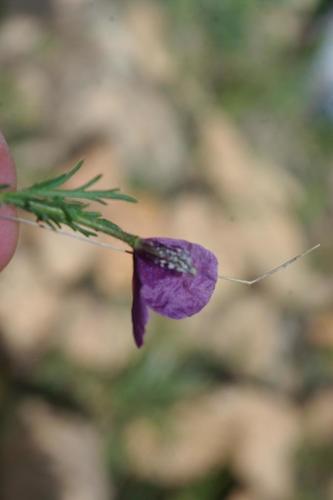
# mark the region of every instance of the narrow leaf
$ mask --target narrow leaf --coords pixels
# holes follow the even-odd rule
[[[70,171],[57,177],[38,183],[34,184],[30,187],[23,190],[23,191],[40,190],[49,189],[53,189],[63,184],[69,180],[70,178],[74,176],[77,171],[81,168],[84,162],[84,160],[80,160]]]
[[[101,174],[100,174],[96,176],[89,181],[77,188],[73,191],[83,191],[90,187],[94,184],[103,177],[102,176]]]

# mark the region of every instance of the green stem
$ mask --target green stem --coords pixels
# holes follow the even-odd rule
[[[110,235],[126,243],[133,248],[134,248],[140,238],[136,235],[123,231],[119,226],[108,220],[101,217],[99,213],[93,212],[86,210],[84,205],[59,198],[49,199],[34,196],[27,191],[8,192],[0,191],[0,204],[6,204],[11,205],[29,212],[36,216],[38,220],[44,221],[58,225],[63,224],[67,225],[73,229],[83,232],[82,228],[87,228]]]
[[[108,220],[100,217],[97,221],[91,221],[87,220],[84,216],[77,217],[77,222],[82,225],[89,228],[112,236],[126,243],[134,249],[139,239],[139,236],[128,233],[122,230],[119,226]]]

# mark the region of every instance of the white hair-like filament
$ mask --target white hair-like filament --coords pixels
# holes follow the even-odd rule
[[[109,243],[103,242],[70,232],[59,229],[54,229],[42,223],[19,217],[12,216],[0,215],[0,219],[22,223],[40,228],[46,230],[93,245],[102,248],[106,248],[117,252],[126,253],[134,253],[130,250],[117,247]],[[277,266],[269,270],[257,277],[251,280],[236,278],[223,275],[218,275],[219,279],[250,286],[263,280],[266,278],[271,276],[282,269],[286,268],[298,260],[304,257],[321,246],[317,243],[316,245],[299,254],[296,255],[283,262]]]
[[[299,259],[304,257],[311,252],[320,247],[320,244],[316,244],[316,245],[297,255],[283,262],[277,266],[271,269],[259,276],[251,280],[247,280],[220,275],[218,277],[219,279],[247,285],[250,286],[261,281],[266,278],[274,274],[280,270],[287,267],[295,262]]]
[[[117,252],[128,253],[132,253],[131,251],[126,249],[120,248],[108,243],[99,241],[95,239],[91,239],[87,237],[77,234],[59,229],[54,229],[49,226],[45,225],[42,223],[19,217],[12,216],[0,215],[0,219],[22,223],[40,228],[46,230],[48,230],[54,233],[88,243],[99,247],[104,248],[110,249]]]

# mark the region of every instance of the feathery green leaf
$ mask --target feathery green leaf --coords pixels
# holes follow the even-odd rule
[[[55,229],[67,224],[73,231],[78,231],[87,237],[94,236],[100,231],[113,236],[134,246],[138,236],[127,233],[114,223],[102,217],[100,212],[88,210],[90,201],[106,205],[106,200],[120,200],[130,202],[138,201],[131,196],[120,192],[119,188],[115,188],[103,190],[88,190],[102,177],[99,174],[75,189],[64,189],[60,187],[75,175],[82,166],[84,161],[80,161],[68,172],[52,179],[37,183],[19,191],[8,191],[0,192],[0,204],[4,203],[13,205],[31,213],[40,221]],[[8,186],[0,185],[0,189]]]

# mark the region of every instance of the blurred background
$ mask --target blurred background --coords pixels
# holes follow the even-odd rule
[[[118,187],[141,200],[137,205],[113,201],[103,213],[126,230],[145,236],[179,237],[202,244],[217,255],[221,273],[244,278],[255,276],[320,241],[320,250],[253,288],[220,281],[208,306],[199,315],[178,322],[151,313],[144,349],[137,350],[132,339],[130,316],[132,263],[128,255],[97,248],[34,228],[22,227],[18,252],[0,279],[0,499],[12,500],[333,500],[333,231],[333,2],[314,0],[0,0],[0,125],[17,163],[20,187],[63,171],[83,157],[85,164],[74,184],[102,173],[101,188]]]

